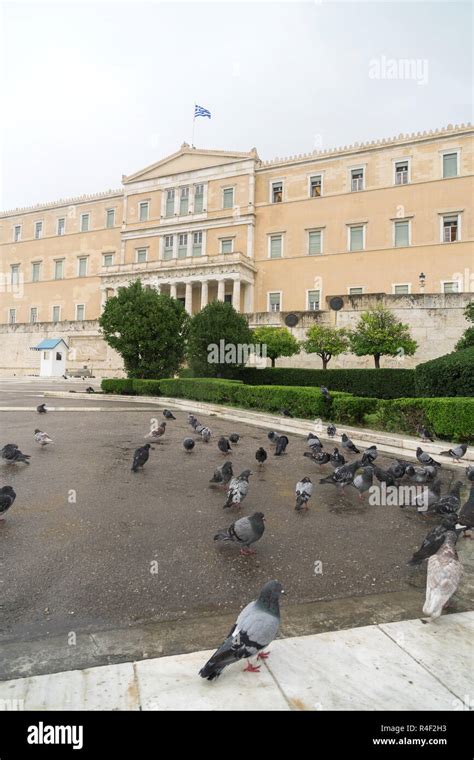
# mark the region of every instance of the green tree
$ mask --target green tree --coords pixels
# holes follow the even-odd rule
[[[400,322],[390,310],[380,305],[363,313],[354,331],[349,332],[351,351],[358,356],[373,355],[375,367],[380,369],[380,357],[384,355],[395,356],[414,355],[418,344],[410,335],[409,326]]]
[[[253,339],[255,343],[266,346],[266,356],[271,359],[271,366],[275,367],[276,359],[283,356],[288,357],[292,356],[300,352],[300,346],[298,341],[290,332],[287,328],[269,327],[264,326],[253,329]]]
[[[302,342],[302,346],[307,353],[315,353],[322,359],[323,369],[327,369],[327,365],[333,356],[337,356],[346,352],[349,350],[349,340],[346,330],[315,324],[308,329],[306,333],[306,340]]]
[[[237,312],[230,303],[216,300],[210,303],[193,317],[190,322],[187,347],[187,360],[194,373],[199,376],[215,376],[224,377],[231,374],[235,368],[243,366],[247,360],[246,347],[252,343],[252,334],[245,317]]]
[[[138,280],[126,287],[119,288],[117,296],[108,299],[99,321],[106,342],[122,356],[128,377],[145,378],[157,378],[169,377],[176,373],[184,360],[186,336],[189,319],[182,303],[164,294],[160,295],[156,290],[142,287],[142,281]]]
[[[474,346],[474,326],[469,326],[465,331],[460,339],[455,346],[455,350],[457,351]],[[464,311],[464,315],[469,322],[474,323],[474,301],[471,301],[466,307]]]

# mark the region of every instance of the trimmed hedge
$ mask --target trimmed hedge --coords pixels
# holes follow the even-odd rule
[[[137,395],[133,387],[134,380],[130,378],[123,379],[113,378],[111,379],[103,379],[101,382],[101,389],[106,393],[126,395]]]
[[[379,404],[379,399],[366,397],[346,396],[338,395],[333,398],[331,413],[331,421],[353,425],[363,424],[365,420],[365,416],[376,412]]]
[[[452,398],[432,398],[400,399],[379,402],[374,420],[376,427],[391,432],[404,432],[411,435],[416,435],[418,425],[424,425],[438,437],[467,442],[474,440],[474,398],[450,397]]]
[[[371,398],[392,398],[416,396],[414,380],[414,370],[386,368],[378,369],[330,369],[326,370],[318,369],[290,368],[245,368],[235,371],[234,377],[243,380],[244,383],[254,385],[268,385],[315,387],[326,386],[332,391],[338,391]]]
[[[416,396],[433,397],[459,396],[463,397],[474,396],[474,347],[470,347],[418,365],[415,369],[415,380]]]

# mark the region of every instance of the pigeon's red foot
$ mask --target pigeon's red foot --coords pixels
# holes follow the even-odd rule
[[[6,521],[4,518],[0,518],[0,523],[2,523]]]
[[[255,554],[256,552],[257,551],[245,548],[241,548],[240,550],[240,554],[243,556],[247,556]]]
[[[260,672],[260,666],[254,666],[249,661],[246,667],[243,672]]]
[[[266,659],[270,656],[270,652],[265,652],[261,651],[263,652],[259,652],[257,656],[257,659]]]

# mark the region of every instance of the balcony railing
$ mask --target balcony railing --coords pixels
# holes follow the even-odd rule
[[[142,263],[133,262],[129,263],[101,267],[100,272],[101,276],[106,276],[116,274],[145,273],[160,270],[165,270],[172,269],[177,270],[187,268],[194,265],[197,266],[204,264],[215,266],[230,264],[242,264],[252,269],[256,269],[251,259],[242,252],[233,252],[228,254],[193,255],[181,258],[163,259],[152,260]]]

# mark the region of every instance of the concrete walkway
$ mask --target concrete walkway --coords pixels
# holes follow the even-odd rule
[[[260,674],[244,673],[242,663],[231,666],[214,682],[204,681],[196,675],[212,651],[204,651],[0,682],[0,709],[55,710],[349,710],[466,710],[474,708],[472,693],[473,671],[472,643],[474,631],[474,611],[444,616],[434,623],[426,623],[418,619],[277,640],[270,647],[271,657],[262,663]]]

